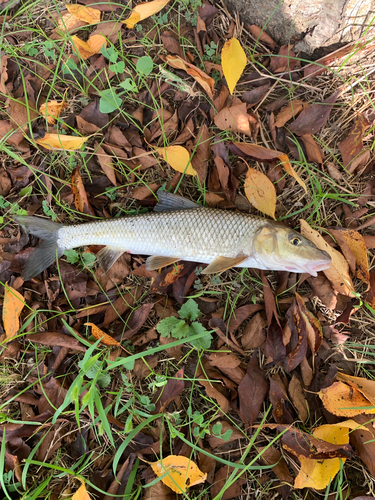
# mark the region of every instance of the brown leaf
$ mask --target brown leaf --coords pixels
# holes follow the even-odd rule
[[[230,333],[234,333],[237,329],[248,317],[264,308],[261,304],[247,304],[236,309],[230,317],[230,320],[228,325],[228,329]]]
[[[254,349],[262,345],[266,340],[266,334],[265,329],[267,325],[266,321],[260,313],[257,313],[249,322],[245,327],[242,334],[241,341],[242,347],[246,350]]]
[[[279,73],[292,71],[296,66],[298,62],[296,55],[292,49],[293,45],[282,45],[279,50],[279,55],[271,58],[270,69],[273,73]]]
[[[258,451],[262,453],[261,458],[266,465],[273,465],[272,470],[276,475],[280,481],[289,483],[293,483],[293,478],[284,459],[281,454],[277,449],[272,446],[258,448]]]
[[[369,121],[365,114],[358,114],[353,125],[345,139],[339,143],[339,147],[342,157],[343,167],[349,171],[347,172],[353,173],[360,165],[355,161],[363,150],[363,139],[364,133],[371,125],[371,121]]]
[[[87,348],[84,344],[79,342],[76,338],[69,336],[59,332],[48,331],[44,332],[26,335],[24,338],[29,341],[49,346],[56,346],[65,347],[72,350],[77,351],[86,352]]]
[[[125,333],[120,335],[120,339],[128,339],[135,335],[140,329],[143,325],[147,319],[149,315],[152,308],[154,307],[154,303],[146,303],[134,311],[131,315],[128,321],[127,325],[129,329]]]
[[[224,414],[228,413],[230,406],[230,402],[228,398],[230,395],[220,382],[220,378],[222,378],[219,371],[205,363],[204,359],[199,362],[196,374],[196,377],[201,385],[205,388],[208,396],[216,400],[220,408]]]
[[[226,333],[227,329],[227,328],[223,320],[219,318],[213,318],[209,320],[209,325],[213,330],[214,328],[216,333],[220,338],[220,339],[234,350],[244,356],[245,354],[241,348],[239,346],[236,340],[232,336],[233,340],[230,339]]]
[[[352,269],[355,273],[357,278],[361,279],[365,283],[369,286],[370,280],[366,243],[362,235],[353,229],[346,229],[338,228],[336,229],[330,229],[329,231],[338,243],[343,251],[344,255],[348,258],[344,250],[346,244],[354,257],[356,264],[356,271]]]
[[[92,36],[97,35],[102,35],[108,39],[112,44],[116,44],[121,36],[124,28],[123,24],[119,21],[104,21],[97,25],[96,29],[91,33]],[[115,5],[106,3],[111,7]],[[97,8],[99,6],[95,5],[93,8]],[[97,0],[92,0],[94,4]]]
[[[20,98],[17,100],[13,99],[9,100],[9,112],[11,124],[12,124],[14,129],[20,129],[26,132],[40,114],[35,108],[35,104],[31,100],[27,100],[24,98]]]
[[[79,212],[87,214],[93,216],[95,215],[93,210],[88,200],[83,181],[80,174],[79,167],[76,167],[72,173],[72,178],[71,182],[72,184],[72,189],[74,197],[74,201],[76,208]]]
[[[197,81],[203,88],[211,100],[213,100],[214,88],[214,80],[201,70],[192,64],[185,61],[179,56],[174,56],[168,55],[164,60],[171,66],[177,69],[181,69],[185,71]]]
[[[117,186],[116,175],[114,166],[112,162],[112,159],[104,150],[99,144],[98,142],[95,142],[94,146],[97,157],[100,165],[103,171],[108,178],[114,186]]]
[[[269,399],[273,407],[272,415],[276,422],[280,424],[292,424],[295,419],[293,414],[292,405],[290,404],[288,396],[284,385],[281,380],[279,375],[274,375],[276,376],[270,378],[270,384]]]
[[[309,415],[308,408],[308,404],[305,398],[302,385],[300,381],[294,372],[292,378],[289,384],[288,390],[292,403],[298,414],[299,418],[302,422],[306,421]]]
[[[301,136],[300,139],[305,147],[306,153],[307,158],[309,162],[315,162],[319,164],[323,164],[323,152],[321,148],[317,143],[312,135],[307,134]]]
[[[121,295],[116,299],[114,303],[106,307],[106,311],[105,315],[104,320],[101,326],[102,328],[106,328],[113,322],[117,319],[121,317],[124,313],[134,306],[135,302],[139,299],[142,292],[142,286],[136,288],[136,290],[132,290],[123,295]]]
[[[343,89],[339,89],[321,103],[312,105],[303,110],[297,119],[289,126],[289,130],[294,134],[298,135],[313,134],[317,133],[326,123],[333,106]]]
[[[248,25],[248,27],[255,38],[271,48],[271,49],[275,49],[277,46],[276,42],[264,31],[264,29],[259,27],[255,25]]]
[[[152,369],[156,367],[158,363],[158,353],[145,357],[144,358],[135,360],[135,364],[134,367],[133,372],[138,379],[142,380],[147,377],[152,373]]]
[[[335,180],[341,180],[343,176],[339,169],[337,168],[333,162],[327,162],[326,165],[329,175]]]
[[[366,294],[365,298],[365,302],[369,304],[374,310],[375,308],[375,269],[373,269],[370,274],[370,286],[368,291]]]
[[[161,40],[163,44],[164,49],[173,54],[177,54],[180,58],[185,59],[184,51],[183,50],[180,44],[174,36],[172,32],[170,31],[164,31],[161,35]]]
[[[250,106],[255,106],[253,105],[257,104],[263,100],[267,95],[270,89],[270,84],[268,83],[266,84],[261,86],[250,91],[246,91],[242,94],[241,98],[244,102]]]
[[[224,486],[228,478],[229,478],[235,469],[226,465],[219,469],[216,473],[214,478],[214,482],[211,488],[211,499],[215,498],[220,497],[221,500],[230,500],[234,498],[240,498],[242,495],[242,485],[246,484],[246,479],[242,477],[238,477],[238,473],[236,470],[236,481],[229,483],[229,487],[224,490]]]
[[[170,403],[179,396],[183,391],[185,387],[185,383],[183,379],[184,371],[183,367],[175,374],[174,378],[168,379],[167,384],[163,387],[158,390],[155,395],[153,399],[153,403],[155,404],[155,410],[151,413],[155,414],[162,413],[166,411]]]
[[[350,279],[348,264],[343,256],[336,250],[329,245],[318,232],[310,227],[306,221],[300,220],[302,235],[310,240],[320,249],[325,251],[330,255],[332,260],[329,268],[323,271],[324,273],[331,282],[336,290],[345,295],[350,295],[354,291],[354,287],[351,278]]]
[[[264,374],[259,368],[257,351],[255,351],[252,356],[247,367],[247,371],[238,388],[239,400],[239,408],[238,413],[241,419],[247,427],[252,425],[258,416],[269,388],[268,383]]]
[[[244,134],[250,137],[254,137],[255,127],[251,128],[250,123],[250,116],[247,112],[247,108],[245,103],[241,103],[233,106],[223,108],[214,118],[214,122],[217,127],[223,130],[231,131]]]
[[[105,127],[109,122],[109,118],[107,113],[102,113],[100,110],[100,99],[96,97],[84,108],[82,110],[79,116],[86,121],[95,125],[100,128]]]
[[[360,415],[354,418],[359,425],[363,425],[371,434],[370,434],[362,429],[355,430],[350,433],[350,442],[354,447],[358,454],[361,459],[367,467],[371,475],[375,475],[375,435],[373,426],[371,421],[369,424],[369,417],[364,415]]]
[[[146,186],[141,186],[133,189],[132,193],[132,197],[137,200],[143,200],[148,197],[151,196],[160,188],[160,184],[154,183],[152,183]],[[156,202],[156,196],[155,198],[154,196],[155,200]]]
[[[207,358],[210,364],[218,368],[226,375],[237,384],[239,385],[245,374],[245,371],[240,367],[241,361],[235,354],[223,346],[219,351],[214,352],[210,354]]]
[[[301,100],[290,101],[284,108],[283,107],[276,117],[275,124],[276,127],[280,127],[284,126],[286,122],[290,120],[291,118],[295,118],[302,110],[306,108],[308,104]]]
[[[207,164],[211,157],[211,135],[207,126],[205,122],[203,122],[197,134],[197,136],[194,142],[194,148],[195,152],[191,160],[192,167],[197,173],[199,179],[202,184],[205,180],[207,175]]]

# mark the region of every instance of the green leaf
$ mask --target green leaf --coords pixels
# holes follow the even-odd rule
[[[96,258],[97,257],[93,254],[89,252],[86,252],[82,254],[82,259],[84,263],[85,266],[89,266],[95,262]]]
[[[221,435],[221,439],[223,439],[225,441],[229,441],[229,440],[231,437],[233,433],[233,430],[232,429],[228,429],[225,433]]]
[[[120,83],[120,87],[122,87],[125,91],[132,92],[136,92],[138,91],[137,87],[132,79],[128,78],[124,80],[126,81]]]
[[[67,262],[70,264],[74,264],[78,262],[79,258],[79,256],[78,252],[73,249],[69,250],[65,250],[64,254],[67,258]]]
[[[199,349],[209,349],[211,345],[212,338],[211,334],[207,332],[207,335],[203,336],[203,337],[190,342],[193,346]],[[189,328],[189,331],[188,336],[192,336],[198,334],[203,333],[207,331],[201,324],[197,322],[193,322]]]
[[[107,48],[103,45],[101,48],[101,54],[105,57],[112,63],[116,63],[116,62],[118,58],[119,54],[113,46],[111,46]]]
[[[98,386],[101,388],[107,387],[111,382],[111,378],[109,373],[108,372],[104,372],[98,377],[97,382]]]
[[[212,434],[215,435],[221,435],[222,427],[222,423],[218,422],[220,423],[215,423],[212,427]]]
[[[173,317],[169,317],[160,321],[156,328],[159,333],[160,333],[162,337],[169,337],[171,333],[173,328],[179,323],[181,322],[181,320],[177,318]]]
[[[119,109],[122,103],[121,99],[115,92],[112,88],[99,92],[100,98],[99,108],[101,113],[110,113],[117,109]]]
[[[127,419],[125,423],[124,430],[124,434],[129,434],[133,429],[133,415],[131,414],[129,414]]]
[[[146,76],[147,76],[152,72],[154,64],[150,56],[144,56],[140,58],[139,58],[136,64],[136,71]]]
[[[28,196],[32,193],[32,189],[33,189],[31,185],[25,187],[19,192],[19,196],[21,197],[26,195]]]
[[[200,312],[197,304],[193,299],[189,299],[181,308],[179,312],[180,317],[184,319],[187,319],[191,321],[195,321],[197,318],[201,316],[201,312]]]

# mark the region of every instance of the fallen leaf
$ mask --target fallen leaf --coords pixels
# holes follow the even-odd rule
[[[348,375],[344,373],[339,372],[337,375],[337,379],[343,381],[349,385],[357,389],[365,398],[369,400],[370,403],[375,406],[375,381],[366,379],[361,377],[356,377]]]
[[[212,499],[216,498],[220,498],[220,500],[226,500],[237,499],[242,497],[242,485],[246,484],[246,479],[244,477],[240,477],[237,470],[235,476],[236,480],[230,482],[226,480],[228,480],[234,472],[234,468],[225,465],[218,470],[215,475],[213,483],[211,488],[210,495]]]
[[[213,366],[216,367],[227,376],[234,382],[238,385],[244,379],[245,371],[240,367],[241,361],[233,352],[229,351],[226,347],[222,347],[220,350],[212,353],[208,356],[209,363]]]
[[[299,184],[303,187],[303,188],[307,193],[307,189],[305,184],[292,167],[286,154],[276,150],[272,150],[255,144],[245,143],[233,143],[229,144],[229,148],[233,153],[238,155],[244,158],[248,157],[252,159],[257,161],[271,163],[278,159],[281,163],[281,164],[288,174],[294,177]]]
[[[323,164],[323,152],[321,148],[317,143],[312,135],[307,134],[301,136],[300,139],[305,147],[306,153],[307,158],[309,162],[315,162],[319,164]]]
[[[165,386],[164,386],[157,391],[153,399],[153,403],[155,404],[155,409],[153,412],[154,414],[158,414],[166,411],[170,403],[180,395],[183,391],[185,387],[185,383],[183,379],[184,371],[182,367],[174,376],[173,378],[169,378]]]
[[[259,27],[255,25],[247,25],[250,30],[253,36],[258,40],[267,45],[272,49],[273,49],[278,46],[277,45],[275,41],[264,31],[264,29]]]
[[[214,80],[210,77],[204,72],[192,64],[185,61],[178,56],[167,55],[165,59],[167,63],[171,66],[176,69],[181,69],[185,71],[197,81],[203,88],[206,92],[210,99],[213,100],[214,88]]]
[[[278,450],[272,446],[265,447],[259,448],[259,453],[261,453],[261,458],[266,465],[273,465],[272,470],[276,475],[280,481],[291,483],[293,482],[293,478],[288,468],[287,464],[281,454],[279,450]]]
[[[336,290],[344,295],[350,295],[355,290],[349,274],[349,266],[342,254],[328,244],[318,232],[310,227],[306,221],[300,219],[301,229],[301,234],[312,242],[320,249],[325,251],[330,255],[332,260],[329,268],[323,271],[324,273],[331,282]]]
[[[375,475],[375,436],[372,418],[371,421],[367,415],[360,415],[355,418],[355,422],[359,425],[361,425],[361,428],[353,431],[350,435],[350,441],[361,459],[367,467],[371,475]],[[371,435],[363,431],[364,428],[369,431],[370,431]],[[358,497],[358,500],[363,500],[368,497]],[[370,496],[369,500],[372,500]]]
[[[303,388],[301,382],[297,377],[294,372],[288,387],[288,390],[292,403],[298,414],[299,418],[302,422],[306,421],[309,415],[308,408],[308,404],[305,398]]]
[[[72,177],[71,184],[74,197],[74,202],[76,207],[79,212],[88,214],[89,215],[95,215],[91,206],[88,200],[83,181],[80,174],[79,167],[76,167],[72,173]]]
[[[292,71],[296,66],[298,62],[296,55],[292,49],[293,46],[289,44],[290,45],[283,45],[280,47],[278,55],[271,57],[270,70],[274,73],[279,73]]]
[[[204,483],[207,477],[207,474],[203,474],[195,463],[189,458],[181,456],[170,455],[156,462],[150,464],[155,474],[159,477],[161,477],[161,481],[172,489],[175,493],[185,493],[187,489],[198,484]]]
[[[247,63],[247,59],[246,54],[241,45],[239,41],[234,37],[225,43],[222,49],[221,54],[221,61],[223,72],[227,82],[230,93],[233,94],[235,87],[245,68]]]
[[[264,400],[267,395],[269,387],[266,377],[260,369],[258,361],[258,354],[255,350],[248,364],[247,371],[239,385],[238,389],[239,401],[239,406],[238,413],[241,419],[244,423],[246,427],[252,426],[259,414],[263,405]]]
[[[188,175],[197,175],[197,173],[192,166],[190,159],[190,155],[186,148],[179,146],[168,146],[164,148],[156,148],[155,151],[175,170],[179,172],[184,173]]]
[[[292,118],[295,118],[303,109],[307,107],[308,104],[306,102],[299,100],[295,100],[289,102],[278,114],[275,121],[275,127],[282,127],[288,121]]]
[[[242,334],[241,342],[243,349],[247,350],[254,349],[258,347],[264,343],[266,339],[266,334],[265,329],[267,325],[266,321],[260,313],[254,314],[254,316],[245,327]]]
[[[74,48],[84,60],[88,59],[90,57],[95,54],[100,54],[103,46],[107,48],[107,42],[106,38],[102,35],[98,34],[99,35],[91,35],[87,42],[83,41],[79,37],[75,35],[71,37],[71,40]]]
[[[96,142],[94,146],[98,161],[103,171],[108,178],[114,186],[117,186],[115,167],[114,167],[111,156],[108,155],[100,145]]]
[[[87,25],[87,23],[81,20],[67,11],[65,11],[58,17],[57,27],[52,33],[50,37],[53,40],[57,40],[61,39],[64,33],[69,33],[83,26]]]
[[[249,201],[255,208],[276,220],[275,215],[276,203],[277,199],[275,187],[265,174],[252,168],[248,168],[244,185],[244,189],[246,196]]]
[[[306,487],[320,490],[326,488],[331,482],[340,470],[342,466],[345,462],[347,458],[330,458],[322,460],[313,460],[303,457],[299,457],[301,464],[301,468],[297,477],[296,477],[294,486],[297,490]],[[313,436],[317,438],[336,445],[347,445],[349,442],[349,434],[350,430],[360,427],[355,421],[351,420],[345,422],[341,422],[337,424],[323,425],[313,430]],[[361,428],[366,431],[369,429]]]
[[[242,103],[236,105],[223,108],[219,113],[215,115],[214,120],[216,126],[222,130],[226,130],[244,134],[252,138],[254,130],[251,130],[250,123],[250,116],[247,111],[246,103]]]
[[[83,6],[79,4],[66,4],[65,6],[69,13],[73,15],[76,18],[88,24],[92,24],[99,23],[101,15],[99,10],[91,8],[92,7]]]
[[[95,337],[96,341],[100,339],[101,343],[107,346],[111,346],[113,345],[120,346],[121,344],[116,340],[112,337],[104,332],[98,327],[93,323],[87,322],[89,323],[84,323],[85,326],[91,326],[92,330],[91,329],[91,334]]]
[[[355,258],[356,264],[356,277],[360,279],[369,286],[370,282],[370,278],[366,244],[363,236],[358,232],[353,229],[344,229],[340,228],[338,229],[330,229],[329,231],[333,236],[340,246],[344,243],[348,246]],[[342,248],[342,249],[344,253],[344,248]]]
[[[170,0],[154,0],[149,2],[141,3],[135,6],[132,13],[128,19],[122,22],[126,25],[126,27],[130,29],[134,28],[135,24],[151,16],[156,14],[169,3]]]
[[[375,413],[374,404],[369,402],[361,393],[358,389],[345,383],[338,381],[331,385],[330,387],[322,389],[318,394],[323,403],[324,407],[331,413],[334,415],[344,417],[351,417],[365,413]]]
[[[35,105],[30,99],[26,99],[23,97],[17,100],[15,99],[10,99],[6,102],[9,102],[9,110],[10,120],[14,128],[15,129],[19,129],[25,132],[31,127],[33,123],[39,115],[38,111],[35,109]]]
[[[80,480],[82,484],[78,490],[73,494],[72,499],[73,500],[91,500],[91,498],[87,491],[85,483],[80,479]]]
[[[269,399],[273,407],[272,415],[277,423],[282,424],[292,424],[295,420],[295,416],[284,385],[279,375],[274,375],[276,376],[270,377],[270,382]]]
[[[339,143],[339,147],[342,157],[343,166],[348,172],[353,173],[359,166],[356,161],[363,150],[363,139],[364,133],[371,125],[371,121],[369,121],[365,114],[358,114],[353,125],[345,139]]]
[[[46,117],[48,123],[52,125],[56,122],[56,119],[58,119],[60,115],[62,110],[68,106],[68,103],[65,101],[60,101],[52,100],[40,106],[39,112],[44,116]]]
[[[19,318],[25,304],[25,300],[23,296],[17,291],[11,287],[5,284],[4,291],[4,298],[2,315],[3,323],[5,334],[5,339],[10,339],[14,337],[17,333],[19,329]]]
[[[303,110],[298,117],[289,127],[290,132],[297,135],[314,134],[318,132],[326,123],[333,106],[343,89],[339,89],[321,103],[312,105]]]
[[[375,308],[375,269],[373,269],[370,274],[370,286],[365,296],[365,302],[369,304],[374,310]]]
[[[39,145],[49,150],[79,150],[90,137],[78,137],[60,134],[46,133],[43,138],[34,141]]]

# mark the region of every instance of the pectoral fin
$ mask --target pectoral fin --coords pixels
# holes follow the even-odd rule
[[[156,256],[152,256],[147,258],[146,263],[146,269],[149,270],[155,270],[170,265],[179,260],[181,259],[179,258],[174,257]]]
[[[118,259],[118,258],[125,252],[111,249],[109,247],[105,247],[99,251],[97,255],[97,262],[99,266],[104,272],[105,273],[109,271],[110,269]]]
[[[250,257],[244,255],[240,255],[234,258],[229,258],[220,256],[215,259],[209,266],[202,271],[202,274],[211,274],[220,273],[233,267],[237,266]]]

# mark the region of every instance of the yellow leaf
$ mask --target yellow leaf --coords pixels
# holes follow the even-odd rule
[[[230,93],[233,94],[234,89],[246,66],[247,62],[247,58],[245,53],[239,41],[234,37],[224,44],[221,54],[222,66],[223,72],[227,82]]]
[[[348,384],[352,387],[356,388],[372,405],[375,405],[375,381],[366,379],[364,378],[351,376],[340,372],[337,374],[337,378],[342,381],[346,382]]]
[[[84,143],[88,140],[90,136],[84,137],[78,137],[59,134],[51,134],[47,133],[44,137],[35,141],[37,144],[42,146],[49,150],[77,150],[81,148]]]
[[[170,146],[163,148],[156,148],[156,152],[175,170],[179,172],[184,173],[188,175],[197,175],[197,173],[192,166],[190,160],[190,155],[188,151],[182,146]]]
[[[207,475],[200,471],[197,465],[187,457],[171,455],[157,462],[150,464],[155,474],[159,477],[165,475],[161,479],[163,483],[170,487],[175,493],[182,493],[186,492],[186,489],[201,483],[205,482]]]
[[[69,13],[73,15],[76,18],[87,23],[88,24],[92,24],[99,23],[101,14],[98,9],[94,9],[90,7],[77,4],[67,4],[65,6]]]
[[[117,341],[112,337],[104,332],[98,327],[93,323],[88,322],[83,325],[90,326],[91,326],[92,330],[91,332],[94,337],[98,340],[100,339],[102,344],[109,346],[112,345],[120,346],[120,343]]]
[[[40,113],[45,116],[46,116],[47,122],[52,125],[54,124],[57,118],[59,118],[61,111],[68,106],[67,102],[65,101],[61,101],[51,100],[46,103],[42,104],[39,109]]]
[[[81,479],[82,484],[78,490],[76,491],[72,497],[72,500],[91,500],[91,498],[87,491],[85,484]]]
[[[81,40],[78,36],[74,35],[72,38],[72,42],[74,47],[78,52],[82,59],[87,59],[95,54],[100,54],[102,46],[107,47],[107,42],[106,38],[102,35],[94,35],[89,38],[87,42]]]
[[[345,464],[346,458],[338,458],[319,460],[307,459],[303,457],[299,457],[301,464],[301,469],[295,481],[294,487],[298,489],[306,487],[313,488],[318,490],[326,488],[340,470],[340,460]],[[356,429],[360,428],[370,432],[367,428],[352,420],[348,420],[337,424],[323,425],[313,430],[313,434],[315,438],[321,439],[329,443],[339,445],[344,445],[349,443],[349,434],[350,430]]]
[[[157,13],[164,7],[168,4],[170,0],[152,0],[154,1],[139,4],[134,8],[132,13],[128,19],[122,22],[126,25],[127,28],[132,29],[138,22],[143,20]]]
[[[17,333],[19,329],[19,318],[23,308],[25,304],[24,298],[21,294],[11,287],[6,285],[5,288],[4,294],[3,311],[2,315],[3,319],[3,323],[5,334],[5,339],[10,339],[14,337]]]
[[[290,163],[287,155],[286,154],[282,154],[278,157],[283,167],[289,175],[290,175],[295,178],[297,182],[301,185],[306,192],[307,192],[307,188],[305,183],[304,182],[295,171]]]
[[[340,381],[333,383],[330,387],[321,390],[318,394],[322,401],[325,408],[334,415],[342,417],[354,417],[354,416],[366,413],[375,413],[374,404],[367,400],[356,387],[348,385]]]
[[[249,168],[247,172],[244,187],[245,193],[247,198],[252,205],[260,211],[270,216],[275,219],[276,197],[276,192],[273,184],[263,173],[251,168]]]
[[[349,266],[342,254],[328,244],[318,232],[310,227],[306,221],[300,220],[302,235],[314,243],[318,248],[327,252],[331,257],[331,263],[329,268],[323,271],[324,273],[331,282],[335,290],[345,295],[351,295],[351,292],[354,292],[354,287],[349,274]]]

